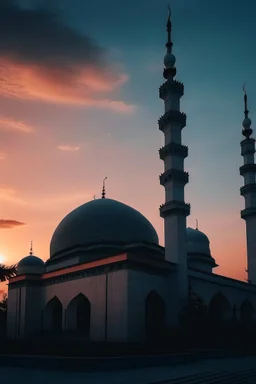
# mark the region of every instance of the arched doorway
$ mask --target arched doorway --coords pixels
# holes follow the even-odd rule
[[[254,308],[252,304],[249,300],[245,300],[242,304],[240,310],[240,315],[241,321],[243,324],[247,324],[249,325],[253,323],[254,314],[255,312]]]
[[[232,317],[232,309],[229,302],[225,296],[220,292],[216,294],[215,294],[211,300],[209,306],[209,318],[212,323],[216,325],[217,324],[224,324],[230,321]]]
[[[145,302],[145,333],[146,339],[158,339],[162,334],[165,328],[165,302],[157,292],[154,290],[147,295]]]
[[[45,322],[45,329],[54,333],[58,332],[57,333],[62,331],[62,314],[63,312],[62,305],[59,299],[56,296],[50,300],[47,304],[45,308],[44,315],[45,319],[44,324]]]
[[[81,334],[88,339],[90,336],[91,310],[91,304],[89,300],[86,296],[80,293],[71,300],[67,308],[67,330],[75,332]]]

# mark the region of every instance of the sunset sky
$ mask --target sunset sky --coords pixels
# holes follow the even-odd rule
[[[164,167],[158,156],[158,150],[163,144],[163,134],[159,131],[157,121],[164,111],[163,103],[158,97],[158,89],[164,80],[162,75],[163,59],[165,53],[167,5],[165,0],[141,0],[122,2],[115,0],[8,1],[0,0],[0,138],[0,260],[11,265],[29,253],[30,240],[33,240],[35,254],[45,260],[49,258],[49,245],[52,233],[62,218],[74,208],[100,195],[103,177],[107,176],[107,197],[121,201],[137,209],[148,218],[155,227],[163,244],[163,222],[159,215],[159,205],[164,202],[164,190],[159,183],[159,175]],[[185,94],[181,101],[182,109],[187,115],[187,126],[183,131],[183,143],[189,147],[189,155],[184,166],[191,176],[186,191],[186,202],[191,203],[191,215],[188,219],[188,225],[194,227],[198,218],[199,228],[210,237],[212,254],[218,264],[217,273],[245,280],[246,276],[245,227],[240,215],[244,202],[239,190],[243,181],[239,174],[239,167],[242,163],[240,145],[243,114],[243,99],[242,86],[246,85],[251,120],[256,122],[256,32],[255,28],[256,0],[245,0],[241,3],[231,0],[172,0],[172,12],[174,52],[177,59],[177,80],[184,82]]]

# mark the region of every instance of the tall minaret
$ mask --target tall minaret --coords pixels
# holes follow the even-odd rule
[[[241,194],[245,199],[245,209],[241,211],[241,217],[245,220],[246,224],[247,250],[247,260],[248,278],[248,282],[256,284],[256,176],[256,165],[254,161],[255,147],[255,139],[251,138],[253,131],[251,127],[251,121],[248,115],[249,113],[247,105],[247,95],[244,89],[244,102],[245,108],[244,113],[245,117],[243,121],[243,128],[242,133],[245,137],[245,139],[241,141],[241,154],[243,157],[243,161],[244,165],[240,167],[240,175],[244,177],[244,185],[241,189]]]
[[[171,18],[171,13],[169,7],[169,15],[167,23],[167,35],[168,39],[166,44],[167,52],[164,59],[164,70],[163,75],[166,81],[159,89],[159,96],[164,101],[165,109],[165,113],[159,120],[159,129],[164,133],[165,139],[165,145],[159,151],[160,157],[164,162],[164,173],[160,175],[160,184],[164,186],[165,190],[165,204],[160,206],[160,215],[164,220],[165,242],[165,256],[166,260],[177,264],[178,274],[179,296],[181,301],[186,300],[188,293],[187,247],[186,218],[190,213],[190,205],[184,202],[184,188],[188,181],[188,173],[184,171],[184,160],[188,155],[188,148],[182,145],[182,140],[181,133],[186,124],[186,115],[180,111],[180,98],[183,96],[184,88],[183,84],[175,80],[176,70],[175,65],[176,59],[172,52],[171,29],[172,31]]]

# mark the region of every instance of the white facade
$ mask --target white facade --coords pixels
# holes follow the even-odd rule
[[[119,202],[105,198],[105,187],[101,199],[94,200],[77,208],[66,216],[54,231],[50,247],[50,257],[45,264],[31,253],[18,263],[18,276],[10,279],[8,302],[8,337],[14,339],[28,339],[42,336],[82,341],[135,342],[157,334],[163,329],[177,326],[181,312],[187,302],[191,292],[203,301],[207,307],[209,313],[227,322],[235,319],[249,323],[255,320],[256,296],[256,192],[254,154],[255,150],[254,139],[249,138],[252,132],[247,109],[247,98],[243,133],[247,138],[241,142],[244,164],[239,170],[245,181],[240,193],[245,197],[245,210],[240,214],[246,220],[249,282],[245,283],[213,274],[213,268],[217,267],[210,250],[210,243],[208,237],[197,229],[187,228],[186,219],[190,212],[190,206],[185,203],[184,188],[188,181],[188,175],[184,170],[184,160],[188,154],[188,148],[182,145],[181,133],[186,124],[186,116],[180,112],[180,100],[184,90],[183,84],[176,81],[175,57],[172,53],[171,30],[170,16],[167,25],[168,36],[164,75],[166,81],[160,88],[160,96],[164,101],[165,114],[159,119],[159,128],[165,135],[165,146],[159,150],[160,157],[164,162],[164,172],[160,177],[160,183],[165,187],[165,202],[160,208],[160,215],[164,218],[165,234],[165,248],[159,245],[157,233],[148,220],[137,211]]]

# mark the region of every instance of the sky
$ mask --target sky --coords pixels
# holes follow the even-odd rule
[[[126,3],[115,0],[89,2],[85,0],[14,1],[0,0],[0,259],[7,264],[14,264],[29,253],[30,241],[33,240],[35,254],[44,260],[49,259],[49,246],[52,233],[63,217],[74,208],[101,195],[102,180],[107,176],[107,196],[132,206],[146,216],[155,227],[163,246],[163,221],[159,216],[159,207],[164,201],[164,190],[159,183],[159,174],[163,172],[163,164],[158,155],[158,150],[165,142],[157,123],[158,119],[164,112],[163,102],[158,98],[158,88],[163,82],[163,60],[165,53],[167,6],[164,0],[132,0]],[[239,214],[245,203],[239,193],[243,182],[238,172],[241,164],[240,146],[243,115],[243,83],[246,87],[251,120],[256,121],[256,64],[255,26],[256,4],[254,0],[245,0],[241,3],[228,0],[173,0],[171,4],[173,31],[173,52],[176,56],[177,80],[184,82],[185,93],[181,101],[181,108],[187,115],[187,126],[183,131],[183,144],[189,146],[189,156],[185,161],[185,167],[191,177],[186,189],[186,202],[191,203],[191,214],[188,218],[188,225],[194,227],[197,218],[201,229],[210,238],[212,255],[220,266],[214,272],[243,280],[247,277],[246,270],[245,226]]]

